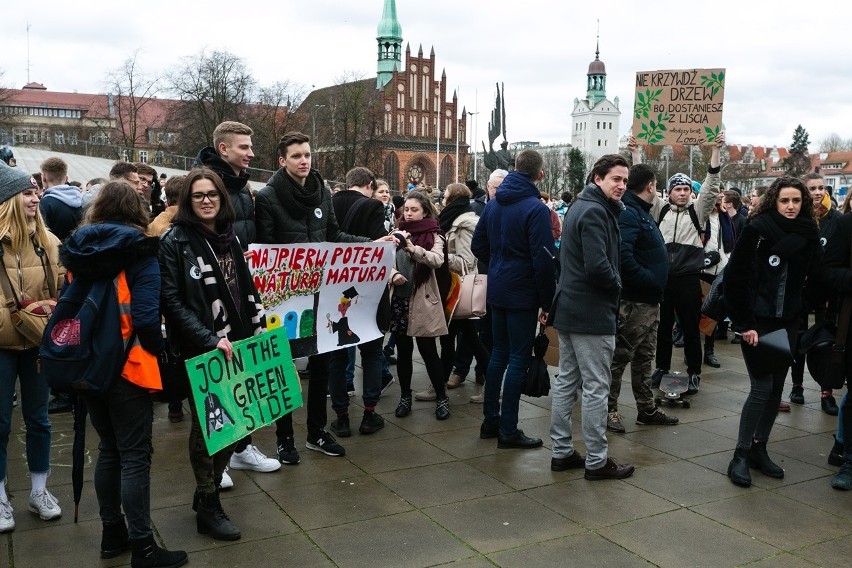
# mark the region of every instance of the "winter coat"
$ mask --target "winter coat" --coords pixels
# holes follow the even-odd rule
[[[447,240],[448,264],[450,270],[459,274],[472,273],[477,273],[477,260],[471,249],[472,238],[479,218],[474,212],[467,212],[458,216],[453,222],[452,226],[446,235]]]
[[[710,168],[696,199],[681,207],[671,204],[667,213],[661,218],[662,209],[667,204],[657,196],[652,207],[652,215],[657,221],[669,253],[669,277],[697,275],[703,270],[704,264],[703,244],[701,238],[704,226],[715,205],[720,189],[720,168]],[[696,227],[689,213],[690,206],[694,209],[700,229]]]
[[[565,216],[560,256],[561,272],[550,315],[554,327],[562,332],[602,335],[616,335],[617,317],[622,285],[619,271],[620,263],[620,234],[618,220],[623,207],[621,203],[607,198],[602,189],[594,184],[589,184],[583,190]]]
[[[550,227],[550,211],[540,200],[539,191],[526,173],[514,171],[509,173],[497,191],[494,199],[488,202],[476,227],[471,246],[474,255],[488,265],[489,284],[487,292],[488,303],[496,308],[515,309],[548,310],[552,302],[555,288],[555,249]]]
[[[40,212],[48,228],[60,241],[64,241],[67,237],[79,224],[83,216],[82,199],[82,194],[79,188],[67,185],[59,185],[46,189],[39,205]]]
[[[257,232],[255,218],[255,208],[249,184],[249,175],[245,170],[235,175],[232,167],[220,157],[213,147],[206,147],[201,150],[195,159],[193,167],[205,166],[215,171],[221,178],[229,195],[236,214],[236,219],[234,223],[234,230],[244,250],[252,243],[256,242]]]
[[[168,207],[156,217],[148,226],[148,233],[149,235],[158,237],[165,233],[169,228],[177,211],[177,206],[173,205]]]
[[[411,254],[412,264],[421,263],[431,268],[428,280],[412,292],[409,302],[409,318],[407,332],[408,337],[435,337],[446,335],[448,331],[444,310],[434,270],[443,264],[445,243],[444,238],[436,236],[433,247],[429,251],[417,245]],[[392,273],[392,280],[397,271],[395,269]]]
[[[161,238],[159,258],[162,280],[161,303],[163,314],[166,320],[167,335],[170,340],[170,349],[174,350],[174,354],[186,359],[215,349],[220,339],[214,331],[214,316],[205,298],[201,279],[198,255],[190,248],[189,239],[185,228],[179,225],[173,225]],[[193,279],[193,274],[200,276]]]
[[[44,267],[31,240],[17,255],[11,248],[10,238],[2,240],[2,263],[10,279],[12,288],[21,302],[47,299],[51,297],[46,281]],[[23,350],[38,346],[27,340],[16,330],[11,318],[11,312],[6,305],[7,299],[0,287],[0,349]],[[48,233],[49,242],[45,250],[45,261],[52,270],[55,279],[56,291],[60,289],[66,270],[59,262],[58,248],[60,243],[55,235]]]
[[[772,245],[761,233],[753,220],[747,225],[738,239],[724,274],[724,297],[729,316],[736,329],[742,330],[786,327],[797,319],[802,312],[809,309],[809,300],[819,282],[823,280],[821,269],[822,249],[817,239],[805,250],[792,259],[782,257],[773,253]],[[806,281],[809,285],[805,291]]]
[[[838,220],[843,216],[837,209],[832,208],[821,218],[818,220],[820,235],[820,242],[824,250],[825,250],[830,240],[835,235]]]
[[[256,194],[257,242],[265,244],[288,244],[308,242],[369,242],[373,239],[352,236],[340,230],[334,211],[331,194],[316,170],[311,170],[310,174],[321,188],[322,198],[320,205],[312,212],[304,214],[296,210],[289,210],[285,207],[280,194],[287,190],[288,183],[295,183],[292,179],[285,181],[284,176],[288,176],[285,169],[281,167],[270,179],[267,185]]]
[[[722,233],[720,224],[724,221],[719,217],[723,215],[728,216],[726,212],[713,212],[709,217],[707,222],[710,228],[704,247],[704,253],[718,252],[721,260],[713,266],[705,268],[702,272],[708,275],[715,276],[722,272],[729,260],[730,253],[725,251],[724,245],[722,241]]]
[[[626,191],[622,199],[625,209],[619,214],[618,223],[621,237],[620,254],[620,274],[622,282],[622,300],[641,303],[658,304],[662,302],[668,273],[668,253],[661,233],[650,213],[652,204],[642,199],[630,191]]]
[[[100,223],[86,225],[74,232],[65,242],[60,253],[60,260],[73,278],[112,279],[124,270],[131,297],[131,325],[142,348],[150,354],[160,354],[163,346],[160,312],[160,268],[158,260],[159,238],[144,235],[139,229],[124,224]]]
[[[470,200],[470,204],[473,211],[477,216],[481,216],[482,212],[483,212],[488,200],[487,192],[482,189],[477,187],[473,192]]]

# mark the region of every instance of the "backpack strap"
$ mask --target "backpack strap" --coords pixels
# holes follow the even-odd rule
[[[707,233],[702,229],[698,219],[697,212],[695,211],[694,204],[690,204],[687,208],[687,211],[690,217],[692,223],[701,238]],[[666,203],[661,209],[657,221],[657,225],[660,226],[664,218],[671,208],[670,203]]]
[[[57,294],[56,284],[52,269],[48,261],[45,260],[46,252],[44,248],[39,245],[33,240],[34,249],[36,254],[39,258],[43,268],[45,275],[46,282],[49,294],[50,297],[55,299],[58,297]]]

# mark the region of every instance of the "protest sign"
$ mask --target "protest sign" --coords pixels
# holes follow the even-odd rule
[[[714,143],[721,130],[724,93],[725,69],[691,69],[687,70],[668,70],[637,72],[632,133],[639,144],[658,145],[697,145]]]
[[[327,352],[376,339],[382,335],[376,324],[377,307],[390,277],[394,259],[394,244],[384,243],[304,243],[289,245],[250,245],[248,263],[267,315],[267,324],[270,329],[283,327],[290,342],[291,352],[295,358]]]
[[[195,405],[202,427],[202,433],[209,453],[212,454],[238,441],[257,429],[274,421],[301,406],[303,401],[298,377],[290,352],[288,339],[284,330],[279,328],[233,343],[233,357],[227,362],[221,350],[217,349],[186,361],[186,366]]]

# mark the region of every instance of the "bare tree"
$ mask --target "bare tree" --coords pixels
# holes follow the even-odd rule
[[[852,139],[843,140],[837,133],[831,133],[819,141],[818,146],[818,152],[831,152],[848,151],[852,150]]]
[[[225,50],[201,51],[195,55],[184,57],[165,77],[168,90],[182,102],[175,110],[171,118],[172,122],[180,128],[181,136],[179,142],[180,150],[186,153],[193,153],[201,147],[211,144],[213,132],[218,124],[226,120],[245,121],[249,103],[253,102],[257,93],[257,85],[243,59]]]
[[[304,99],[305,87],[286,80],[259,89],[257,103],[249,106],[245,111],[245,121],[254,131],[252,138],[255,156],[255,166],[267,169],[277,169],[277,144],[283,134],[291,130],[304,130],[305,124],[304,117],[294,112]]]
[[[159,92],[159,77],[150,75],[141,71],[137,65],[140,49],[131,54],[121,65],[107,74],[105,82],[108,92],[113,95],[112,103],[114,108],[109,110],[114,113],[116,121],[116,127],[119,137],[117,141],[120,146],[131,149],[136,147],[140,130],[152,126],[148,120],[141,120],[141,114],[144,108]]]
[[[6,106],[6,102],[13,96],[14,91],[5,87],[4,80],[5,70],[0,69],[0,133],[4,133],[4,138],[8,136],[8,140],[0,139],[0,144],[13,142],[12,135],[12,130],[15,125],[15,115],[1,110]]]

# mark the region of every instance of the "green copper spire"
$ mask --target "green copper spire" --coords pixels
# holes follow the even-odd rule
[[[393,73],[400,67],[401,59],[402,28],[397,19],[395,0],[385,0],[382,17],[377,28],[378,56],[377,77],[376,88],[383,88],[391,79]]]

